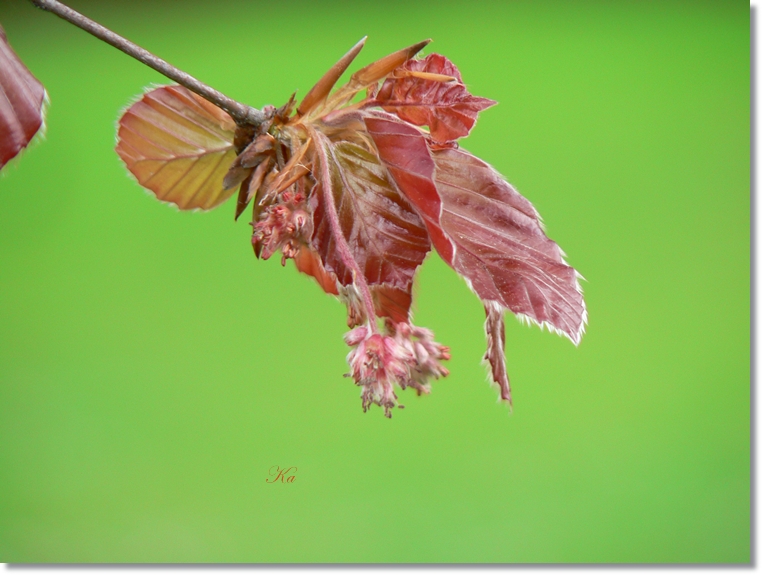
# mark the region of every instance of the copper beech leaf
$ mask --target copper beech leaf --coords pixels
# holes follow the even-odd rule
[[[43,124],[44,114],[43,114],[46,96],[44,87],[30,72],[11,48],[1,27],[0,30],[0,169],[28,145]]]
[[[576,271],[565,263],[561,249],[545,235],[539,216],[533,206],[485,162],[461,149],[444,149],[431,152],[437,168],[435,182],[442,201],[441,226],[455,246],[454,268],[469,281],[472,288],[482,300],[496,302],[517,314],[566,335],[576,344],[580,341],[587,315]]]
[[[182,210],[211,209],[232,196],[233,189],[224,189],[223,180],[237,154],[233,144],[235,128],[234,120],[224,111],[181,86],[163,86],[151,90],[127,109],[119,121],[117,152],[140,184],[154,193],[157,199],[174,204]]]
[[[421,264],[430,248],[426,231],[420,219],[407,200],[401,196],[374,152],[351,142],[334,143],[323,137],[314,144],[324,146],[329,165],[331,186],[331,198],[335,206],[341,232],[364,279],[370,285],[386,284],[405,291],[410,286],[417,267]],[[355,283],[352,271],[341,257],[336,245],[335,231],[331,225],[331,218],[323,199],[322,184],[318,183],[312,194],[314,202],[314,230],[312,238],[313,247],[319,254],[326,269],[336,274],[338,281],[345,286]]]
[[[416,209],[425,224],[432,242],[442,257],[449,262],[453,257],[453,245],[442,229],[440,223],[442,204],[434,182],[435,165],[422,132],[410,124],[401,121],[393,115],[380,112],[367,112],[364,117],[365,125],[375,144],[381,159],[399,188]]]
[[[399,118],[418,126],[428,126],[431,137],[434,141],[442,143],[452,141],[467,135],[475,123],[479,112],[496,104],[493,100],[471,95],[463,84],[460,72],[455,65],[444,56],[434,53],[420,60],[410,59],[384,82],[375,99],[386,111],[396,114]]]
[[[528,200],[519,194],[489,165],[461,149],[429,150],[424,133],[410,124],[378,115],[366,117],[365,122],[382,158],[400,189],[422,215],[437,250],[446,262],[465,278],[473,290],[482,300],[495,302],[516,314],[563,333],[575,343],[579,342],[586,319],[586,312],[575,270],[565,263],[560,248],[545,235],[537,213]]]

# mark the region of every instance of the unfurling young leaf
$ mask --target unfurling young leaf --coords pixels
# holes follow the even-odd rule
[[[395,114],[401,119],[417,126],[429,126],[430,137],[437,142],[450,142],[467,135],[475,123],[479,112],[496,104],[495,101],[471,95],[463,84],[460,73],[453,63],[440,54],[431,54],[422,60],[411,59],[397,69],[383,84],[375,100],[387,111]]]
[[[545,235],[537,210],[489,165],[459,147],[457,140],[469,134],[480,112],[497,102],[469,94],[457,67],[442,55],[415,56],[430,40],[404,48],[355,72],[343,87],[333,88],[365,44],[364,37],[325,74],[298,105],[293,96],[280,108],[253,109],[229,98],[53,0],[31,0],[119,48],[183,85],[154,88],[127,109],[119,122],[117,151],[139,183],[153,192],[158,199],[185,209],[211,209],[238,191],[235,219],[250,209],[254,254],[266,260],[280,251],[282,264],[292,258],[297,270],[313,277],[325,292],[337,296],[347,307],[350,376],[361,389],[362,407],[382,406],[387,417],[398,404],[396,388],[412,387],[418,394],[429,393],[431,380],[449,375],[441,362],[450,358],[449,349],[435,341],[432,331],[413,325],[410,311],[414,276],[432,247],[461,276],[485,305],[487,350],[484,357],[502,399],[511,404],[511,391],[506,368],[504,310],[564,335],[578,345],[588,318],[575,270],[565,263],[561,249]],[[0,122],[11,116],[33,121],[44,93],[23,68],[9,75],[28,83],[36,98],[26,99],[36,103],[9,117],[0,104]],[[8,93],[8,64],[0,66],[0,86]],[[15,62],[5,43],[0,43],[0,58]],[[29,129],[22,132],[14,153],[28,142]]]

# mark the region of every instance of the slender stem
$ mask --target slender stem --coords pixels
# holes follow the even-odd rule
[[[262,111],[236,101],[200,81],[130,41],[88,18],[56,0],[30,0],[34,5],[44,10],[49,11],[129,55],[167,77],[192,91],[229,113],[238,124],[245,124],[258,125],[264,121],[265,117]]]
[[[308,127],[309,132],[315,143],[320,169],[320,181],[323,194],[322,200],[328,217],[328,221],[335,241],[338,254],[341,262],[352,271],[353,278],[362,298],[370,328],[372,333],[378,332],[375,320],[376,314],[369,286],[342,232],[333,196],[328,162],[323,140],[324,137],[313,129]]]

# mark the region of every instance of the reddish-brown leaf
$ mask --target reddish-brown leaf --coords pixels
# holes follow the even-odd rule
[[[30,72],[10,47],[2,28],[0,28],[0,169],[28,145],[43,124],[43,111],[45,100],[45,91],[43,86]]]
[[[565,334],[575,343],[579,342],[586,320],[586,312],[575,270],[565,263],[560,248],[545,235],[537,213],[529,202],[519,194],[489,165],[461,149],[428,150],[425,138],[418,129],[400,120],[375,114],[364,119],[380,155],[400,189],[416,208],[426,224],[434,245],[444,260],[466,279],[473,291],[485,302],[495,302],[517,314]]]
[[[356,144],[348,142],[333,143],[322,136],[315,146],[323,146],[328,160],[332,190],[331,197],[336,208],[340,230],[360,271],[369,285],[385,284],[404,290],[410,286],[416,269],[422,262],[430,248],[428,236],[420,219],[407,200],[402,197],[375,153]],[[319,254],[326,269],[336,274],[338,281],[343,285],[353,284],[352,271],[343,260],[337,247],[330,215],[325,204],[322,184],[318,183],[312,193],[314,229],[312,245]]]
[[[230,197],[235,189],[224,189],[223,180],[237,154],[233,146],[235,123],[227,113],[181,86],[163,86],[147,92],[141,99],[130,106],[119,121],[117,152],[140,184],[154,193],[159,200],[172,203],[184,210],[213,208]]]
[[[512,400],[509,380],[506,367],[506,360],[504,351],[505,343],[504,311],[501,306],[490,304],[486,304],[485,309],[486,314],[485,329],[487,340],[487,351],[484,357],[485,361],[489,362],[491,370],[491,375],[493,382],[499,386],[500,390],[501,398],[511,404]]]
[[[576,344],[581,339],[587,315],[576,271],[565,263],[561,249],[545,235],[536,210],[488,164],[461,149],[446,149],[431,152],[437,168],[435,181],[442,201],[441,226],[455,246],[454,268],[469,281],[472,288],[482,300],[496,302],[517,314],[565,334]]]
[[[434,181],[435,166],[423,133],[418,129],[392,115],[381,112],[367,112],[364,117],[365,125],[375,144],[380,157],[402,192],[413,205],[424,221],[432,242],[442,257],[450,264],[453,256],[453,245],[441,228],[440,221],[442,206]]]
[[[433,140],[437,142],[449,142],[468,135],[476,120],[479,112],[496,104],[496,101],[471,95],[463,84],[459,70],[451,61],[439,54],[431,54],[420,60],[410,59],[384,82],[375,98],[386,111],[396,114],[402,119],[418,126],[428,126]],[[447,77],[453,78],[453,81],[446,81]]]

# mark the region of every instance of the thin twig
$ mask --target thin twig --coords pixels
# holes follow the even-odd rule
[[[50,12],[86,31],[150,67],[160,73],[197,94],[229,113],[239,125],[243,124],[258,125],[264,121],[265,117],[262,111],[236,101],[205,84],[137,45],[61,3],[56,0],[29,0],[37,7]]]

